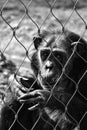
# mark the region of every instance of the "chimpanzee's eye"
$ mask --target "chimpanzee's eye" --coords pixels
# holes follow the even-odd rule
[[[54,51],[53,54],[56,59],[61,63],[63,62],[63,56],[62,52],[56,51]]]
[[[50,53],[50,50],[48,49],[44,50],[41,50],[41,57],[42,61],[45,61],[48,57]]]

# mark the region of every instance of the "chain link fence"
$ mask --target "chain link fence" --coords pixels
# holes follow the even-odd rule
[[[1,30],[1,35],[3,31],[5,36],[4,38],[5,42],[3,44],[1,40],[0,48],[1,57],[2,57],[0,65],[1,64],[2,65],[2,58],[5,64],[7,62],[4,56],[7,53],[9,53],[5,56],[9,57],[8,54],[15,61],[15,56],[18,51],[19,55],[20,56],[17,55],[16,57],[18,61],[17,68],[11,61],[10,64],[11,64],[9,68],[4,67],[4,72],[0,72],[1,73],[1,79],[3,83],[3,87],[1,84],[0,88],[1,88],[0,93],[8,93],[5,96],[1,94],[1,108],[2,108],[4,104],[11,110],[12,110],[14,116],[14,120],[9,129],[10,130],[12,129],[15,123],[18,123],[24,130],[28,130],[27,129],[19,120],[19,115],[24,105],[23,103],[16,112],[10,107],[8,102],[11,100],[12,95],[9,94],[9,89],[15,89],[16,94],[18,90],[14,83],[14,81],[16,77],[17,83],[20,84],[17,78],[19,74],[19,72],[21,76],[29,74],[31,70],[30,69],[31,56],[33,52],[33,40],[32,40],[34,36],[40,36],[40,35],[44,28],[45,30],[46,28],[50,31],[48,32],[53,32],[57,33],[57,35],[55,41],[56,41],[60,40],[62,35],[64,35],[66,29],[68,24],[68,22],[71,26],[71,30],[73,28],[71,24],[74,24],[69,22],[72,17],[73,19],[73,15],[75,12],[75,16],[79,18],[79,21],[81,21],[84,28],[81,28],[81,32],[79,40],[78,39],[77,44],[83,36],[84,37],[86,34],[87,25],[83,17],[79,12],[77,8],[79,0],[71,0],[72,6],[73,4],[72,8],[68,14],[66,9],[67,19],[63,21],[61,17],[57,17],[54,8],[56,4],[57,0],[51,1],[45,0],[45,4],[46,4],[48,8],[46,13],[46,17],[42,17],[42,19],[40,15],[38,15],[38,19],[36,18],[37,12],[35,9],[35,6],[31,6],[34,1],[35,0],[29,0],[26,5],[25,1],[17,0],[20,10],[22,10],[21,19],[18,21],[19,18],[17,17],[16,21],[18,22],[12,21],[12,19],[14,20],[14,15],[13,17],[10,11],[9,15],[6,10],[7,4],[12,1],[6,0],[3,4],[0,11],[0,18],[5,25],[3,30]],[[87,96],[81,92],[83,88],[79,88],[81,81],[85,79],[87,74],[87,70],[85,70],[83,74],[77,83],[66,74],[65,75],[75,84],[76,88],[76,89],[69,100],[65,106],[63,103],[57,99],[60,104],[65,108],[65,112],[63,114],[61,118],[63,118],[66,113],[67,113],[70,118],[77,124],[74,130],[78,130],[83,129],[83,124],[84,126],[84,130],[87,128],[86,124],[87,120],[87,111],[85,106],[80,106],[83,110],[80,119],[78,119],[78,114],[76,114],[77,110],[76,112],[72,114],[72,108],[70,106],[71,103],[77,93],[79,94],[82,99],[86,101],[86,107],[87,105]],[[41,113],[33,125],[32,129],[31,130],[35,129],[35,126],[38,125],[39,120],[41,119],[47,124],[51,126],[52,126],[53,130],[57,130],[59,125],[60,125],[58,121],[54,127],[50,122],[45,120],[42,116],[42,114]],[[54,90],[56,85],[59,81],[64,73],[64,71],[63,71],[60,77],[58,78],[57,82],[52,89],[49,97],[46,103],[47,104],[51,98],[53,94],[53,90]],[[65,69],[76,51],[75,48],[72,54],[67,61],[63,69],[64,70]],[[12,76],[14,75],[15,78],[12,79],[11,80],[9,85],[7,81],[4,81],[5,78],[8,79]],[[26,25],[26,24],[30,26],[34,29],[33,34],[32,31]],[[22,37],[28,41],[29,40],[29,44],[27,41],[28,44],[26,44],[26,40],[25,41],[21,40],[21,36]],[[87,63],[87,61],[81,57],[78,53],[78,55],[83,61],[83,62]],[[10,7],[14,14],[14,8],[17,6],[12,6],[14,7]],[[7,36],[6,32],[9,36],[10,34],[10,38],[6,39],[5,39]],[[40,9],[39,13],[43,10],[43,6],[42,8],[37,8]],[[9,101],[6,101],[7,96],[10,98]],[[32,18],[31,11],[33,15],[33,11],[34,12],[34,16]],[[63,11],[62,13],[62,17],[66,17],[63,15]],[[55,25],[54,20],[55,20],[57,24]],[[22,28],[22,27],[24,23],[25,27]],[[7,90],[4,92],[3,88]],[[69,109],[68,111],[68,106],[71,110],[71,112]],[[11,16],[11,23],[10,21],[9,23],[10,18]],[[26,16],[28,20],[26,22]],[[12,48],[13,44],[14,46],[13,50]],[[17,52],[14,52],[16,48]],[[22,72],[21,72],[21,68],[23,69]],[[10,17],[5,17],[8,15]],[[61,14],[61,11],[58,13]],[[47,42],[45,38],[44,41],[46,41]],[[9,70],[6,72],[5,70]],[[3,37],[3,35],[0,36]],[[5,77],[2,74],[3,73]],[[16,14],[18,13],[17,11]],[[59,31],[59,36],[58,34]],[[21,96],[21,91],[20,94]]]

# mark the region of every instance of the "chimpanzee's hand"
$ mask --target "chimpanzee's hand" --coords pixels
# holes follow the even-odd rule
[[[50,94],[49,91],[45,90],[41,90],[40,89],[36,90],[33,91],[29,92],[28,92],[20,97],[19,96],[19,101],[22,103],[27,103],[28,104],[32,103],[33,105],[30,109],[36,108],[38,106],[39,107],[43,106],[46,102]]]

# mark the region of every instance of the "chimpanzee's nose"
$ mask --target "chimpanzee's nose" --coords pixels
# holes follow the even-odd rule
[[[45,67],[47,69],[52,70],[53,68],[53,63],[51,61],[47,61]]]

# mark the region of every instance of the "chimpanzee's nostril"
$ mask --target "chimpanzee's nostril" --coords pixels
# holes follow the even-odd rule
[[[48,70],[52,70],[53,69],[53,65],[52,61],[48,60],[45,65],[45,67],[46,71],[48,68]]]
[[[53,64],[49,65],[50,66],[46,65],[46,69],[52,70],[53,68]]]

